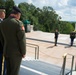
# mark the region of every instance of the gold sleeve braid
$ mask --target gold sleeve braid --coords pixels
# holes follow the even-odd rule
[[[3,75],[4,70],[4,66],[5,58],[3,54],[2,61],[2,70],[1,75]]]

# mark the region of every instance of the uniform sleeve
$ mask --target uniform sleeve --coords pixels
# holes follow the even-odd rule
[[[3,39],[3,35],[2,35],[1,29],[0,29],[0,52],[3,52],[4,39]],[[1,26],[1,25],[0,25]],[[1,28],[1,27],[0,28]]]
[[[4,41],[3,36],[1,30],[0,31],[0,41],[2,45],[4,45]]]
[[[1,29],[0,29],[0,41],[2,45],[4,45],[4,39],[3,39],[3,35],[2,35]],[[0,26],[1,26],[1,23],[0,23]],[[0,28],[1,28],[1,27]]]
[[[17,27],[17,37],[19,45],[20,51],[21,54],[24,55],[26,54],[26,43],[25,30],[23,25],[24,24],[19,22],[18,26]]]

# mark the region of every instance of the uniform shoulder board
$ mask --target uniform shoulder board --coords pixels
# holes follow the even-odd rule
[[[25,30],[24,26],[22,21],[18,20],[17,21],[19,24],[21,28],[21,30]]]

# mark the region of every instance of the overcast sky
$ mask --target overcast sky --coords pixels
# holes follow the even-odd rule
[[[50,6],[55,10],[58,15],[62,17],[62,20],[69,21],[76,21],[76,0],[14,0],[16,4],[18,4],[22,2],[26,2],[30,4],[31,3],[37,7],[42,8],[44,6]]]

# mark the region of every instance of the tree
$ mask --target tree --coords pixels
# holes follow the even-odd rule
[[[0,7],[3,6],[5,7],[5,0],[0,0]]]
[[[37,30],[39,30],[47,32],[54,32],[56,28],[57,29],[58,29],[60,33],[68,33],[74,29],[74,28],[71,23],[63,21],[60,21],[61,18],[62,17],[57,14],[56,13],[53,8],[49,6],[44,6],[41,10],[40,8],[36,8],[33,4],[29,4],[25,2],[24,3],[20,3],[19,6],[22,11],[22,15],[21,18],[22,22],[24,20],[29,20],[30,21],[33,26],[34,24],[34,29]],[[64,30],[65,28],[65,32]]]
[[[6,8],[6,19],[8,17],[12,9],[12,8],[15,4],[13,0],[6,0],[5,4]]]
[[[74,28],[71,24],[71,23],[63,21],[62,23],[61,21],[61,33],[66,34],[68,34],[74,30]]]

